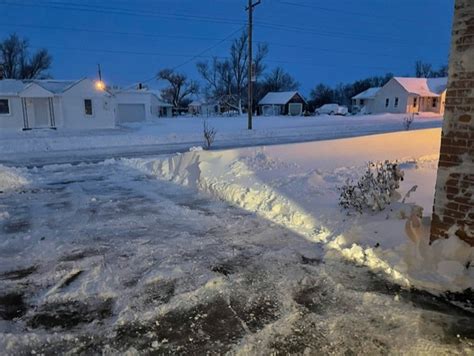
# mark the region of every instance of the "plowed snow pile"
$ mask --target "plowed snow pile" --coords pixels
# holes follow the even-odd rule
[[[19,169],[6,167],[0,164],[0,191],[4,191],[18,188],[24,185],[28,184],[28,181],[23,170]]]
[[[138,159],[124,160],[125,164],[138,168],[161,179],[167,180],[200,190],[297,232],[310,241],[326,245],[326,260],[342,255],[348,259],[369,267],[377,272],[382,272],[401,285],[414,286],[436,292],[449,290],[460,291],[474,286],[474,250],[456,237],[428,245],[429,218],[433,201],[440,137],[440,129],[431,129],[346,139],[267,147],[208,152],[204,151],[195,151],[157,159]],[[362,174],[367,161],[397,160],[405,174],[405,179],[399,191],[401,198],[382,212],[348,213],[338,206],[339,188],[349,179],[355,179]],[[424,218],[416,220],[418,211],[424,211]]]

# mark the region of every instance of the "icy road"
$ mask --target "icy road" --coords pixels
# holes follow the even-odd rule
[[[383,354],[392,353],[431,354],[468,354],[473,352],[474,320],[471,314],[427,293],[405,291],[363,268],[339,258],[322,261],[322,247],[260,217],[170,183],[157,180],[116,161],[95,164],[47,166],[29,170],[31,185],[0,194],[0,269],[0,349],[2,355],[49,354],[115,354],[127,351],[131,354],[271,354]]]

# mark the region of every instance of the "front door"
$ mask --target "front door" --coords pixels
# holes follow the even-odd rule
[[[31,98],[32,104],[33,118],[31,118],[31,128],[46,128],[51,127],[51,118],[49,106],[49,102],[47,98]]]

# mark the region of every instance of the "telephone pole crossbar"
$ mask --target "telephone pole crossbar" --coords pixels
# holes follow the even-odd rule
[[[253,4],[253,0],[249,0],[249,3],[246,9],[248,12],[248,110],[247,108],[248,114],[248,129],[252,131],[252,125],[253,103],[253,86],[252,81],[254,73],[253,72],[253,9],[262,2],[259,0]]]

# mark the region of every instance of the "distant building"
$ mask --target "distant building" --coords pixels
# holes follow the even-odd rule
[[[216,102],[201,100],[193,100],[188,106],[188,113],[192,115],[205,116],[216,116],[220,114],[221,113],[221,109],[220,105]]]
[[[307,104],[303,96],[296,91],[290,92],[270,92],[266,94],[264,98],[260,100],[258,104],[259,110],[259,115],[270,116],[286,115],[293,116],[301,116],[303,113]]]
[[[352,98],[353,109],[368,113],[421,113],[426,112],[444,115],[447,82],[447,78],[422,78],[394,77],[385,85],[381,88],[371,88],[357,95]]]
[[[25,129],[61,128],[82,129],[111,128],[115,127],[115,119],[114,100],[110,93],[97,86],[97,83],[89,79],[83,79],[74,81],[58,80],[24,80],[2,79],[0,83],[0,129]]]
[[[161,100],[159,92],[157,92],[145,89],[135,89],[133,90],[117,90],[113,92],[117,107],[117,111],[116,115],[118,124],[119,123],[142,122],[151,120],[155,118],[164,117],[171,117],[173,106]]]
[[[374,110],[375,99],[377,94],[381,88],[379,87],[374,87],[368,89],[361,93],[353,97],[352,98],[352,112],[360,112],[366,114],[371,114]]]

